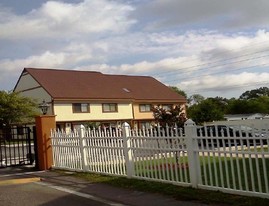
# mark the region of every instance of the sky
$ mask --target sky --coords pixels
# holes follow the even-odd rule
[[[175,86],[184,91],[189,96],[199,94],[205,97],[213,97],[238,98],[243,92],[261,87],[269,87],[269,0],[263,0],[156,0],[63,0],[59,1],[35,0],[0,0],[0,90],[13,90],[22,71],[25,67],[94,71],[110,74],[152,76],[168,86]]]

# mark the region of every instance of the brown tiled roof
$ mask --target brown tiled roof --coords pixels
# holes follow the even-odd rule
[[[99,72],[87,71],[63,70],[49,69],[25,68],[23,72],[27,72],[55,99],[127,99],[140,101],[143,100],[147,101],[151,100],[154,101],[167,101],[184,102],[186,101],[184,97],[178,94],[160,82],[153,78],[148,76],[113,75],[103,74]]]

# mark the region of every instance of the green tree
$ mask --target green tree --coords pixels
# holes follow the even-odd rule
[[[222,120],[224,119],[224,113],[220,106],[212,99],[206,99],[204,100],[198,104],[195,104],[189,107],[187,111],[188,117],[198,124],[201,124],[205,122],[209,122],[213,121]]]
[[[237,99],[232,99],[230,100],[229,101],[227,111],[226,113],[229,114],[241,114],[250,113],[249,110],[249,108],[247,100]]]
[[[263,113],[269,114],[269,96],[261,96],[257,98],[257,100],[262,106],[262,110],[258,112]]]
[[[229,114],[242,114],[261,113],[269,113],[269,97],[267,96],[259,96],[259,97],[251,99],[245,100],[247,99],[232,99],[228,101],[228,104],[226,113]]]
[[[185,91],[179,89],[178,87],[174,86],[169,86],[170,90],[171,89],[177,93],[185,97],[186,99],[187,97],[187,95]]]
[[[229,100],[225,98],[217,96],[218,97],[212,98],[213,97],[207,99],[213,100],[212,101],[217,107],[219,107],[219,109],[223,111],[224,115],[226,113],[228,105],[228,102]]]
[[[265,87],[260,87],[260,88],[244,92],[239,98],[239,99],[244,100],[248,100],[257,98],[261,96],[269,96],[269,88]]]
[[[18,93],[12,92],[0,91],[0,118],[2,125],[0,125],[0,126],[4,126],[8,127],[13,123],[23,123],[27,122],[32,121],[34,116],[38,114],[38,106],[36,102],[32,99],[27,97],[20,96]]]

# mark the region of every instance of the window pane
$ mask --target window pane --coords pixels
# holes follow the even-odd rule
[[[149,104],[141,104],[140,107],[140,112],[147,112],[151,111],[151,105]]]
[[[150,105],[146,105],[146,111],[150,111],[151,110],[151,106]]]
[[[85,103],[73,103],[73,111],[74,113],[89,112],[89,104]]]
[[[88,104],[81,104],[81,112],[88,112]]]
[[[109,104],[103,104],[103,109],[105,112],[110,111],[109,108]]]
[[[81,112],[81,108],[80,110],[81,106],[79,103],[74,103],[73,106],[73,112],[78,113],[76,112]]]
[[[110,111],[116,111],[116,105],[114,104],[110,104]]]
[[[113,103],[109,103],[107,104],[103,104],[103,112],[117,112],[117,104]]]

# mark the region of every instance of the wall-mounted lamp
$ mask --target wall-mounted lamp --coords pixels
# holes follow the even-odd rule
[[[45,114],[46,116],[49,106],[49,105],[44,99],[43,101],[40,105],[39,103],[39,108],[40,108],[44,116]]]

